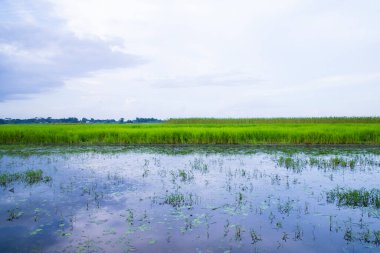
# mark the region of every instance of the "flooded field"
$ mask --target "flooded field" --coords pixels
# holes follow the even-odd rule
[[[380,252],[380,151],[378,147],[304,147],[186,146],[130,147],[111,146],[107,147],[6,147],[0,148],[0,252],[255,252]]]

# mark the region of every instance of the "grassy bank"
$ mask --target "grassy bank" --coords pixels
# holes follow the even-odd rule
[[[173,118],[166,121],[169,124],[309,124],[307,123],[316,124],[325,124],[338,123],[342,124],[347,123],[375,123],[380,124],[380,117],[310,117],[308,118],[236,118],[238,119],[230,118],[181,118],[177,119]]]
[[[380,124],[368,123],[336,123],[332,124],[322,123],[289,123],[283,124],[277,123],[265,124],[177,124],[163,123],[165,124],[98,124],[90,125],[86,124],[28,125],[0,125],[0,144],[380,144]]]

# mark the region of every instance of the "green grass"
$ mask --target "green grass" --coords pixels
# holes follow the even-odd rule
[[[166,196],[165,197],[164,204],[166,204],[170,205],[174,207],[179,207],[188,206],[190,207],[196,204],[198,200],[198,197],[190,193],[185,195],[181,193],[175,192],[177,193],[172,193]]]
[[[338,206],[364,207],[371,207],[380,208],[380,190],[376,189],[367,190],[363,188],[359,189],[351,189],[337,188],[327,193],[327,200],[329,203],[336,202]]]
[[[47,176],[43,176],[43,171],[39,169],[37,170],[28,170],[24,172],[10,173],[1,173],[0,176],[0,186],[6,186],[14,182],[23,182],[30,185],[35,184],[41,182],[47,182],[51,181],[51,177]]]
[[[380,123],[270,123],[254,124],[176,124],[164,123],[162,124],[136,124],[132,125],[100,124],[89,125],[85,124],[56,124],[12,125],[0,125],[0,144],[35,144],[39,145],[64,144],[380,144]]]
[[[281,156],[277,158],[277,165],[283,167],[287,169],[292,169],[296,171],[300,171],[308,165],[322,169],[331,169],[346,168],[355,169],[356,165],[363,166],[368,166],[375,165],[376,161],[363,157],[364,158],[359,158],[358,156],[349,158],[336,156],[328,158],[318,157],[313,156],[311,157],[299,157],[285,156]]]
[[[171,124],[296,124],[305,124],[310,123],[314,124],[327,123],[380,123],[380,117],[319,117],[297,118],[284,118],[278,117],[280,118],[236,118],[238,119],[230,118],[186,118],[170,119],[165,122]]]

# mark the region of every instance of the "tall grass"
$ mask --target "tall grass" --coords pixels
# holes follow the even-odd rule
[[[230,118],[175,118],[167,120],[166,123],[171,124],[274,124],[274,123],[288,124],[303,123],[301,124],[311,123],[315,124],[326,123],[380,123],[380,117],[319,117],[297,118],[284,118],[278,117],[280,118],[237,118],[239,119]]]
[[[96,124],[92,125],[80,124],[34,125],[0,125],[0,144],[380,144],[380,124],[327,124],[323,123],[315,124],[306,123],[302,124],[240,124],[236,125],[230,124],[165,124],[116,125],[112,124]]]

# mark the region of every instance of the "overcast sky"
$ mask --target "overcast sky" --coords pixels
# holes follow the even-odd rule
[[[159,118],[182,117],[255,117],[302,116],[380,116],[380,0],[143,0],[0,0],[0,117],[24,118],[35,117],[76,117],[113,118],[155,117]]]

